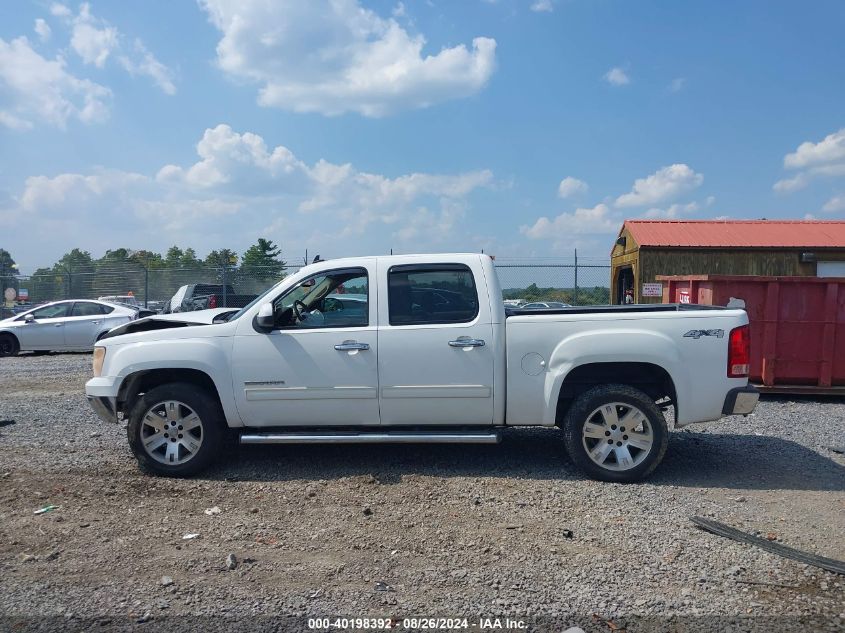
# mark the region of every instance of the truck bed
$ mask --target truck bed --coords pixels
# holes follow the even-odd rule
[[[585,314],[608,313],[637,313],[660,312],[670,312],[696,310],[724,310],[728,308],[721,306],[673,303],[675,304],[640,304],[618,305],[575,306],[564,308],[526,309],[505,307],[505,317],[559,314]]]

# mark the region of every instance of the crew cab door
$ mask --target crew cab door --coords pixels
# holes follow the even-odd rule
[[[416,264],[396,265],[380,272],[379,297],[387,297],[379,305],[379,350],[380,410],[382,425],[490,425],[493,421],[494,352],[492,317],[486,291],[481,298],[477,288],[486,288],[480,264],[472,261],[467,264]]]
[[[234,338],[232,354],[233,383],[238,411],[247,426],[306,426],[379,425],[376,309],[375,284],[369,283],[376,278],[376,260],[372,259],[352,268],[327,268],[309,277],[275,297],[267,297],[273,306],[277,326],[270,332],[257,331],[250,319],[242,319]]]

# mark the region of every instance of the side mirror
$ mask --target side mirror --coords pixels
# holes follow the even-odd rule
[[[266,303],[261,305],[255,319],[255,323],[258,328],[267,332],[271,331],[274,328],[275,324],[274,312],[272,303]]]
[[[25,323],[31,323],[35,322],[35,317],[31,314],[27,314],[24,319]]]

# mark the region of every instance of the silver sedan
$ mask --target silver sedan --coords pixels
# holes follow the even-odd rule
[[[69,300],[46,304],[7,319],[0,321],[0,356],[14,356],[20,351],[32,351],[38,353],[46,353],[50,351],[91,351],[96,341],[111,329],[137,318],[137,311],[129,307],[95,300]]]

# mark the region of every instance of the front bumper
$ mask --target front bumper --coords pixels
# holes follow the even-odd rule
[[[117,423],[118,421],[116,407],[116,398],[108,397],[100,397],[88,395],[87,398],[89,403],[96,414],[104,421],[110,423]]]
[[[722,411],[723,415],[746,415],[752,412],[756,406],[759,399],[759,391],[751,385],[746,386],[733,389],[729,391],[726,397]]]

